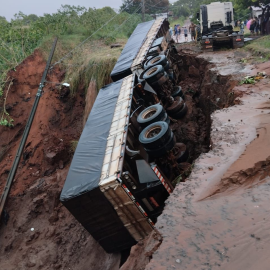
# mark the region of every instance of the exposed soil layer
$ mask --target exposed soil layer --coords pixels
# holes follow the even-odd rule
[[[218,110],[211,115],[211,148],[209,152],[199,156],[195,163],[191,174],[185,183],[180,183],[166,202],[166,206],[155,227],[160,233],[163,240],[158,249],[151,256],[141,249],[140,254],[136,254],[136,248],[132,248],[132,257],[148,257],[145,261],[140,258],[135,265],[129,258],[122,269],[162,269],[236,269],[269,269],[270,262],[268,248],[269,238],[269,211],[268,202],[270,194],[270,150],[269,130],[270,118],[269,113],[270,83],[269,79],[264,79],[254,85],[245,85],[232,87],[228,94],[233,96],[234,106]],[[219,53],[216,58],[218,62],[211,70],[222,71],[222,66],[219,59],[223,59],[224,64],[230,60],[232,70],[238,70],[232,76],[248,71],[246,67],[239,67],[239,63],[233,66],[231,58],[226,59],[228,55],[232,57],[236,52]],[[266,64],[258,65],[256,69],[250,67],[250,74],[254,74],[258,71],[266,71],[269,75],[270,62]],[[210,86],[208,91],[210,99],[214,101],[225,93],[223,88],[215,90],[216,99],[212,97],[214,86]],[[214,54],[204,54],[197,57],[210,60]],[[140,266],[138,262],[143,262]]]
[[[83,117],[85,105],[85,97],[83,91],[78,89],[76,96],[71,98],[67,89],[59,90],[55,84],[47,83],[39,103],[37,111],[9,197],[6,207],[6,214],[0,229],[0,269],[6,270],[21,269],[111,269],[118,269],[120,262],[120,254],[107,254],[62,205],[59,200],[60,195],[68,170],[72,155],[72,144],[79,139],[83,126]],[[7,99],[7,108],[10,115],[14,120],[14,128],[0,126],[0,192],[2,192],[27,120],[46,64],[39,52],[35,51],[33,55],[28,57],[15,71],[11,71],[9,75],[13,80]],[[47,77],[47,81],[56,82],[61,81],[64,74],[55,68]]]
[[[177,141],[186,144],[190,154],[189,162],[193,162],[202,153],[209,152],[210,140],[211,113],[218,109],[226,108],[234,104],[234,101],[238,94],[237,92],[231,91],[237,83],[238,85],[237,77],[230,74],[226,75],[220,75],[214,64],[208,59],[201,57],[197,57],[197,53],[191,52],[180,52],[182,62],[179,66],[180,70],[180,85],[185,95],[185,101],[188,108],[188,113],[184,118],[179,120],[171,126],[175,134]]]

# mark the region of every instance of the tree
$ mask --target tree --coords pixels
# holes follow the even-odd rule
[[[141,4],[141,1],[136,0],[132,1],[134,0],[123,0],[123,4],[120,7],[120,12],[124,12],[124,11],[131,14],[132,13],[133,13],[138,9]]]
[[[238,10],[242,9],[246,9],[251,6],[259,6],[259,3],[264,2],[265,2],[266,5],[267,3],[267,1],[263,1],[251,0],[233,0],[234,7]]]
[[[39,17],[35,14],[30,14],[24,19],[27,20],[29,22],[33,22],[37,21]]]
[[[190,15],[191,14],[190,9],[186,6],[173,6],[175,5],[171,6],[169,10],[173,12],[173,16],[176,17],[182,17],[180,16],[186,17]]]
[[[1,24],[8,23],[5,17],[4,16],[0,16],[0,22]]]

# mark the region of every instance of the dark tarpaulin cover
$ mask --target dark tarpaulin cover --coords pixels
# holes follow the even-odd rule
[[[111,125],[112,120],[119,93],[122,85],[122,80],[109,84],[100,90],[96,100],[87,121],[77,146],[69,171],[60,197],[60,201],[65,201],[90,191],[98,187],[107,143],[107,139]]]
[[[112,72],[111,73],[111,77],[113,81],[116,81],[121,79],[133,73],[131,71],[131,66],[139,51],[142,45],[146,38],[148,33],[155,21],[156,20],[151,20],[153,21],[150,21],[138,24],[136,28],[128,40]]]
[[[119,252],[130,247],[136,243],[136,242],[125,227],[111,204],[100,189],[99,184],[104,157],[107,144],[107,140],[109,133],[115,109],[122,83],[122,80],[106,86],[100,90],[83,131],[73,158],[65,184],[62,191],[60,199],[64,205],[102,247],[107,252]]]

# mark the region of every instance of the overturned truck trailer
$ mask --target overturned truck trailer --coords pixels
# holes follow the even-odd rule
[[[62,191],[60,199],[65,206],[107,252],[117,252],[127,249],[146,236],[153,230],[154,224],[164,208],[165,201],[173,189],[172,181],[184,171],[177,165],[188,160],[188,150],[183,143],[177,142],[170,125],[170,118],[179,119],[185,116],[187,109],[181,87],[175,85],[179,76],[177,65],[180,59],[168,33],[169,25],[165,18],[160,19],[138,25],[125,47],[111,74],[114,82],[104,87],[100,90],[77,146],[65,184]]]
[[[154,218],[163,208],[165,199],[169,194],[151,167],[142,158],[143,153],[135,159],[131,157],[125,157],[126,146],[140,148],[137,137],[130,126],[129,116],[132,108],[132,99],[136,98],[133,94],[135,75],[131,75],[123,79],[108,85],[101,89],[95,102],[78,144],[60,199],[65,206],[107,252],[115,252],[123,250],[131,246],[151,232],[154,225],[150,217]],[[141,168],[138,173],[136,165]]]
[[[170,35],[169,30],[169,21],[165,18],[157,18],[159,19],[138,24],[138,25],[130,37],[121,54],[116,64],[111,73],[111,77],[114,82],[125,77],[133,73],[139,77],[142,72],[143,73],[145,60],[150,57],[159,55],[161,53],[166,52],[166,56],[171,60],[172,64],[172,69],[174,69],[174,72],[177,77],[179,76],[177,68],[174,63],[179,60],[173,57],[178,54],[174,46],[172,46],[173,41]]]

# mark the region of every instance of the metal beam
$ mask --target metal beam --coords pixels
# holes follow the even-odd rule
[[[1,196],[0,203],[0,218],[1,218],[7,198],[11,188],[13,180],[15,176],[24,147],[27,140],[28,136],[37,108],[42,92],[47,74],[50,67],[51,62],[55,49],[57,41],[57,37],[56,37],[52,46],[51,50],[41,81],[36,95],[35,100],[33,105],[27,122],[21,139],[20,144],[15,157],[11,168],[7,179],[5,187]]]

